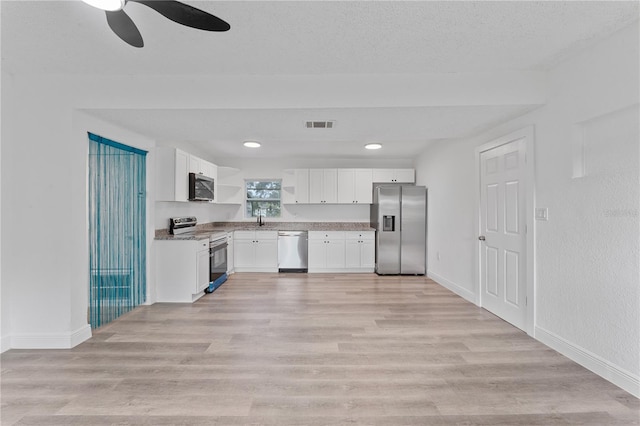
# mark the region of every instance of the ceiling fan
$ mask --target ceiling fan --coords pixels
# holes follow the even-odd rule
[[[125,13],[123,9],[128,2],[134,2],[142,4],[154,10],[169,19],[177,23],[194,28],[209,31],[227,31],[231,28],[227,22],[215,16],[201,10],[178,1],[152,0],[81,0],[84,2],[105,11],[109,27],[114,31],[114,33],[124,41],[132,46],[140,48],[144,46],[144,42],[140,33],[136,26],[129,16]]]

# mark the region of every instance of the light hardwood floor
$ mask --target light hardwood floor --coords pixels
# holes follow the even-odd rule
[[[639,400],[538,342],[512,326],[423,277],[379,277],[373,274],[336,275],[320,274],[234,274],[220,289],[192,304],[159,304],[139,308],[95,332],[93,338],[71,350],[12,350],[2,354],[1,379],[2,425],[313,425],[468,425],[639,424],[640,406]]]

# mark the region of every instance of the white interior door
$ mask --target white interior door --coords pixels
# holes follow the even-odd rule
[[[525,178],[526,174],[525,157],[526,148],[524,137],[480,153],[481,210],[480,215],[481,222],[480,249],[480,276],[481,306],[517,327],[524,330],[526,326],[526,298],[527,294],[526,271],[526,220],[525,203],[526,191]]]

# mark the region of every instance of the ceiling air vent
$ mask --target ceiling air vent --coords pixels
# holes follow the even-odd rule
[[[330,120],[328,121],[306,121],[305,123],[305,127],[310,129],[313,128],[332,129],[335,125],[335,120]]]

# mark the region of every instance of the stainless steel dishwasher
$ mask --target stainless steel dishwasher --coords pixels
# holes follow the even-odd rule
[[[279,231],[278,236],[278,264],[279,272],[308,272],[308,231]]]

